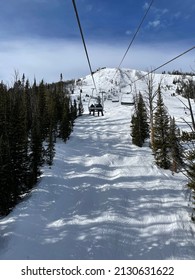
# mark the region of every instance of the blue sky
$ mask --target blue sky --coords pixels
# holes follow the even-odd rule
[[[35,76],[39,79],[43,78],[47,81],[56,81],[63,72],[64,79],[75,78],[88,74],[89,70],[85,56],[71,0],[0,0],[1,7],[0,28],[0,55],[1,59],[0,78],[7,81],[11,79],[15,70],[25,74],[31,79]],[[157,67],[170,59],[195,45],[195,0],[155,0],[122,66],[135,69],[145,70]],[[92,66],[94,70],[98,67],[117,67],[141,20],[151,0],[76,0],[77,6],[87,45]],[[185,71],[190,71],[195,68],[195,50],[166,66],[165,70],[181,69]]]

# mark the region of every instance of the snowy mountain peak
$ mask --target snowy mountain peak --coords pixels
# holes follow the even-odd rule
[[[147,72],[133,69],[122,68],[122,69],[113,68],[109,68],[103,67],[105,68],[100,68],[95,71],[93,75],[98,92],[103,92],[107,93],[114,92],[122,92],[126,93],[136,89],[136,87],[138,91],[145,89],[145,81],[147,78]],[[94,87],[93,81],[91,75],[87,75],[86,77],[79,79],[76,85],[76,90],[80,90],[81,88],[85,90],[87,89],[92,92]],[[161,74],[157,74],[153,73],[155,83],[159,83],[162,79],[165,86],[167,83],[171,85],[175,76],[173,75]]]

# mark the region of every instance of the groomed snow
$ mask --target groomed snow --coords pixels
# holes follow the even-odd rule
[[[87,112],[76,120],[73,133],[65,145],[61,140],[56,145],[56,153],[53,166],[44,168],[41,180],[32,191],[31,195],[22,202],[6,217],[0,220],[0,259],[78,259],[136,259],[195,259],[195,239],[194,235],[195,229],[194,225],[190,220],[189,193],[185,186],[186,178],[181,174],[172,175],[170,171],[159,169],[154,163],[151,150],[147,144],[142,148],[137,147],[131,143],[130,132],[130,120],[132,112],[132,107],[106,101],[104,117],[89,116]],[[173,97],[168,96],[166,102],[170,107]]]

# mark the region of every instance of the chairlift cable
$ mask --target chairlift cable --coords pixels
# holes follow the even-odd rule
[[[189,49],[180,54],[166,62],[152,70],[146,74],[144,75],[140,78],[132,82],[132,83],[136,83],[137,81],[141,80],[145,77],[153,73],[166,65],[179,58],[189,52],[193,50],[194,48],[195,50],[195,46],[194,46]]]
[[[128,46],[127,50],[126,50],[124,55],[123,55],[122,59],[117,68],[113,78],[113,80],[117,72],[120,68],[127,54],[135,39],[139,31],[140,30],[143,23],[153,4],[154,0],[153,0],[149,3],[151,4],[149,5],[147,10],[146,11],[146,12],[143,17],[133,37],[129,45]]]
[[[97,92],[97,89],[95,81],[93,74],[93,73],[90,61],[88,52],[87,47],[85,41],[84,35],[81,24],[78,12],[76,5],[75,0],[72,0],[73,5],[77,20],[81,36],[84,48],[88,63],[89,67],[93,82],[96,92]]]
[[[129,45],[118,67],[118,69],[119,69],[123,62],[127,54],[135,39],[145,19],[148,13],[149,12],[154,1],[155,0],[152,0],[147,10],[146,11],[146,12],[139,25]]]

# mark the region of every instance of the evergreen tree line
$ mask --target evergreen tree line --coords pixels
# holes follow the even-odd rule
[[[180,140],[180,130],[176,126],[174,117],[170,117],[166,108],[164,104],[160,89],[159,90],[157,100],[157,105],[156,110],[154,114],[154,139],[152,147],[156,163],[160,167],[166,169],[170,169],[174,172],[177,172],[182,168],[183,164],[183,149]]]
[[[170,117],[163,101],[160,86],[159,86],[157,91],[155,107],[152,118],[149,118],[147,111],[147,107],[143,99],[143,96],[140,94],[135,98],[134,113],[131,120],[131,129],[132,143],[140,147],[142,147],[146,139],[150,137],[150,145],[152,149],[156,163],[160,168],[172,170],[173,173],[178,172],[182,170],[188,179],[187,185],[192,190],[191,194],[193,209],[191,217],[194,222],[195,220],[195,139],[195,129],[193,123],[194,120],[192,116],[192,125],[188,125],[191,127],[191,132],[180,132],[175,123],[175,119]],[[192,86],[193,83],[189,82],[183,88],[184,95],[188,100],[188,106],[185,108],[189,110],[190,114],[193,115],[190,98],[194,97],[195,91]]]
[[[191,78],[186,79],[185,77],[179,77],[181,78],[176,78],[173,80],[173,84],[177,85],[176,92],[179,95],[183,96],[185,98],[190,98],[195,100],[195,81]]]
[[[183,164],[182,155],[182,148],[179,137],[180,133],[176,126],[174,118],[170,117],[163,102],[163,101],[159,86],[158,91],[156,108],[154,112],[152,128],[153,131],[151,132],[149,120],[147,112],[147,108],[141,93],[135,98],[135,111],[132,117],[131,124],[131,129],[132,143],[140,147],[142,147],[146,139],[150,137],[150,131],[152,135],[152,140],[150,143],[154,156],[156,164],[160,167],[166,169],[170,169],[174,172],[176,172],[181,168]]]
[[[41,174],[41,167],[45,164],[52,165],[53,158],[55,153],[55,146],[56,138],[59,137],[65,141],[69,138],[70,133],[72,132],[74,121],[77,116],[77,103],[72,104],[69,94],[65,88],[62,80],[54,85],[45,84],[43,80],[37,85],[35,80],[32,87],[27,79],[26,81],[24,74],[22,79],[17,79],[12,87],[8,88],[2,81],[0,84],[0,215],[7,215],[21,198],[25,194],[30,191],[37,182]]]
[[[172,70],[174,71],[168,71],[167,74],[171,75],[175,75],[188,76],[194,76],[194,72],[185,72],[177,70]],[[163,71],[162,74],[166,74],[166,72],[167,71]]]

